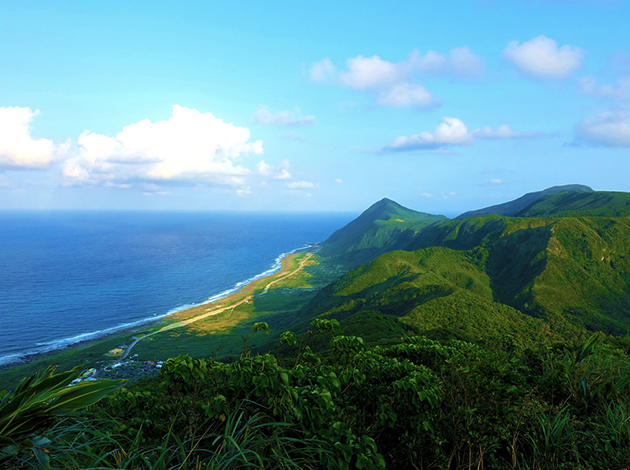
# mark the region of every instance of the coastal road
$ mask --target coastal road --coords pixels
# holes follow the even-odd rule
[[[266,293],[272,285],[297,273],[302,270],[307,261],[311,259],[313,255],[312,253],[307,253],[305,257],[301,261],[300,259],[299,265],[295,271],[286,274],[270,282],[264,289],[264,293]]]
[[[128,357],[133,347],[140,341],[153,335],[177,328],[183,327],[203,319],[216,315],[229,309],[232,311],[238,306],[248,302],[253,299],[253,295],[249,295],[238,302],[230,304],[226,306],[209,310],[202,314],[185,320],[171,323],[154,332],[138,338],[134,342],[129,345],[120,360],[123,360]],[[272,280],[264,289],[265,294],[272,285],[293,275],[303,269],[307,261],[309,261],[313,255],[311,253],[307,253],[305,257],[300,261],[298,266],[295,270],[280,276],[276,279]]]

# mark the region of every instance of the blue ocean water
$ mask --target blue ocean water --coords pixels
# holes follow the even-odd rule
[[[313,243],[322,241],[353,218],[353,214],[285,214],[185,212],[18,212],[0,212],[0,364],[13,362],[30,353],[48,351],[136,324],[156,319],[185,307],[205,302],[234,290],[245,282],[279,267],[279,256]]]

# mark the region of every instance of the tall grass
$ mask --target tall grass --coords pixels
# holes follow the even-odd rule
[[[46,447],[51,469],[105,469],[187,470],[210,469],[214,470],[275,468],[288,469],[308,469],[318,467],[322,454],[332,454],[325,446],[325,442],[314,439],[298,439],[290,437],[292,429],[288,423],[264,422],[262,415],[247,416],[241,408],[227,415],[222,432],[206,434],[192,438],[182,439],[170,429],[160,445],[149,447],[141,443],[142,429],[132,438],[108,430],[109,426],[107,419],[95,419],[78,415],[63,419],[50,429],[51,443]],[[21,454],[0,467],[14,470],[42,468],[34,455]]]

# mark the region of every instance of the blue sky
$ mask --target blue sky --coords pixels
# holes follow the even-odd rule
[[[0,209],[82,209],[358,211],[386,196],[416,210],[452,216],[558,184],[585,183],[597,190],[630,191],[630,4],[624,0],[493,0],[437,2],[242,2],[0,1]]]

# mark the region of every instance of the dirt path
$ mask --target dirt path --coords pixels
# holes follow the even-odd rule
[[[268,293],[267,292],[272,285],[297,273],[301,270],[302,270],[306,262],[313,256],[311,253],[307,253],[305,257],[300,261],[299,265],[295,271],[286,274],[272,281],[265,287],[264,292],[264,293]]]
[[[138,342],[151,336],[160,333],[185,326],[206,318],[216,315],[227,310],[231,309],[230,315],[236,307],[248,302],[253,299],[253,295],[248,295],[248,296],[235,303],[231,303],[223,307],[209,310],[204,313],[191,318],[171,323],[154,332],[138,338],[132,343],[127,348],[120,360],[123,360],[128,357],[132,349]],[[270,287],[274,284],[289,277],[294,275],[303,269],[306,262],[310,260],[313,255],[311,253],[307,253],[302,260],[301,259],[298,266],[295,270],[280,276],[267,284],[263,293],[267,293]]]

